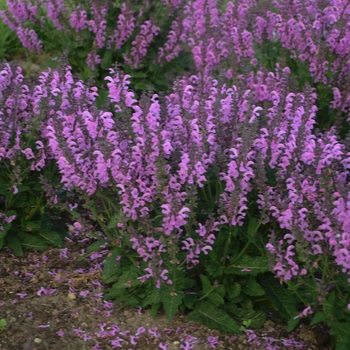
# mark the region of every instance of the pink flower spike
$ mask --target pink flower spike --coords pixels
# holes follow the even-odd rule
[[[38,328],[43,329],[49,328],[51,326],[49,325],[39,325]]]
[[[60,337],[64,337],[65,335],[66,334],[62,331],[57,332],[55,333]]]

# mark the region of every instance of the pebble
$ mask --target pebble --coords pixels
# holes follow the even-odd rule
[[[76,299],[76,295],[75,294],[70,292],[69,294],[68,292],[68,299],[71,300],[75,300]]]
[[[39,338],[35,338],[34,341],[35,344],[39,344],[43,341]]]
[[[126,317],[130,317],[132,314],[132,312],[128,310],[125,310],[124,313],[125,318]]]

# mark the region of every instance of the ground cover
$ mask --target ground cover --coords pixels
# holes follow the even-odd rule
[[[162,312],[158,314],[156,319],[151,318],[150,310],[128,308],[120,311],[117,305],[102,299],[102,294],[105,287],[101,279],[103,262],[109,252],[105,251],[84,259],[80,259],[82,250],[86,248],[89,238],[76,237],[66,241],[67,248],[51,248],[41,253],[31,252],[20,258],[13,256],[9,250],[3,250],[0,254],[1,265],[0,272],[0,318],[6,319],[6,326],[0,332],[0,350],[18,350],[65,349],[70,350],[111,349],[116,348],[142,350],[169,349],[167,350],[186,349],[202,350],[212,348],[228,350],[258,349],[284,349],[325,350],[331,348],[326,346],[328,337],[324,329],[315,326],[310,328],[306,325],[299,327],[292,333],[288,333],[283,322],[267,320],[262,328],[256,331],[247,330],[245,334],[236,336],[210,329],[204,325],[188,321],[185,315],[176,314],[170,325]]]

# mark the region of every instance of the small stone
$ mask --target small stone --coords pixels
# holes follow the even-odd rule
[[[269,320],[267,320],[263,325],[263,327],[264,329],[273,330],[273,329],[275,325],[275,323],[273,321]]]
[[[238,338],[239,342],[244,342],[242,341],[246,340],[246,335],[240,335]]]
[[[132,312],[128,310],[125,310],[124,313],[125,318],[126,317],[130,317],[132,314]]]
[[[34,341],[35,344],[39,344],[43,341],[39,338],[35,338]]]
[[[75,300],[76,299],[76,295],[75,294],[70,292],[69,294],[68,292],[68,299],[71,300]]]
[[[85,327],[84,328],[88,327],[88,324],[84,322],[82,324],[81,322],[81,327]]]
[[[179,345],[181,343],[178,341],[174,341],[173,344],[175,345]]]

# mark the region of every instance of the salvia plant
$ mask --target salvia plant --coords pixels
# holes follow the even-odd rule
[[[134,11],[151,16],[159,7],[148,3],[133,9],[124,4],[99,2],[100,12],[95,3],[91,13],[86,12],[83,4],[73,10],[63,6],[64,2],[40,2],[44,12],[58,30],[69,30],[67,18],[78,34],[87,29],[95,35],[95,45],[101,50],[121,49],[136,29],[137,33],[123,54],[124,66],[112,65],[100,86],[105,92],[104,103],[99,103],[101,89],[73,75],[71,66],[67,64],[42,73],[37,84],[29,87],[22,80],[20,69],[6,64],[1,67],[0,83],[2,159],[6,188],[3,192],[3,242],[12,248],[25,246],[22,236],[9,231],[18,214],[13,214],[15,199],[26,176],[36,180],[35,171],[43,172],[39,193],[46,193],[46,200],[62,207],[58,194],[64,194],[74,202],[64,205],[76,220],[70,229],[83,233],[98,231],[96,242],[86,250],[86,255],[109,246],[110,254],[105,260],[103,278],[110,287],[107,297],[122,305],[150,307],[154,316],[162,307],[170,321],[177,310],[187,312],[189,318],[224,331],[240,333],[245,327],[258,328],[264,323],[268,311],[274,310],[288,322],[288,329],[293,330],[304,317],[312,324],[323,323],[329,327],[334,349],[346,349],[350,340],[350,252],[349,248],[350,220],[349,170],[350,160],[347,26],[350,6],[347,1],[258,2],[239,1],[222,4],[215,1],[196,0],[191,2],[161,1],[169,16],[175,16],[167,39],[154,61],[160,66],[191,51],[193,63],[190,72],[178,78],[165,94],[146,87],[140,98],[130,89],[132,76],[126,66],[137,69],[151,44],[162,30],[150,16],[145,23],[134,20]],[[9,26],[16,22],[23,31],[37,20],[36,10],[23,2],[23,16],[14,3],[9,1],[8,11],[0,14]],[[109,6],[116,6],[119,12],[118,29],[113,32],[107,19]],[[99,56],[91,54],[89,59],[99,64]],[[17,164],[28,164],[26,174]],[[40,41],[35,45],[28,49],[41,49]],[[32,124],[30,132],[21,131]],[[33,43],[37,38],[32,30]]]
[[[0,99],[1,103],[0,120],[1,129],[0,154],[1,163],[0,182],[0,216],[1,220],[0,233],[0,248],[7,244],[16,255],[23,255],[23,248],[30,248],[43,251],[50,244],[61,246],[65,229],[50,221],[46,207],[47,202],[46,193],[43,187],[43,183],[58,182],[56,166],[46,151],[40,133],[40,117],[44,110],[40,111],[34,106],[35,115],[31,112],[33,108],[32,103],[38,91],[30,91],[28,86],[23,81],[22,71],[20,67],[13,71],[8,64],[0,68]]]

